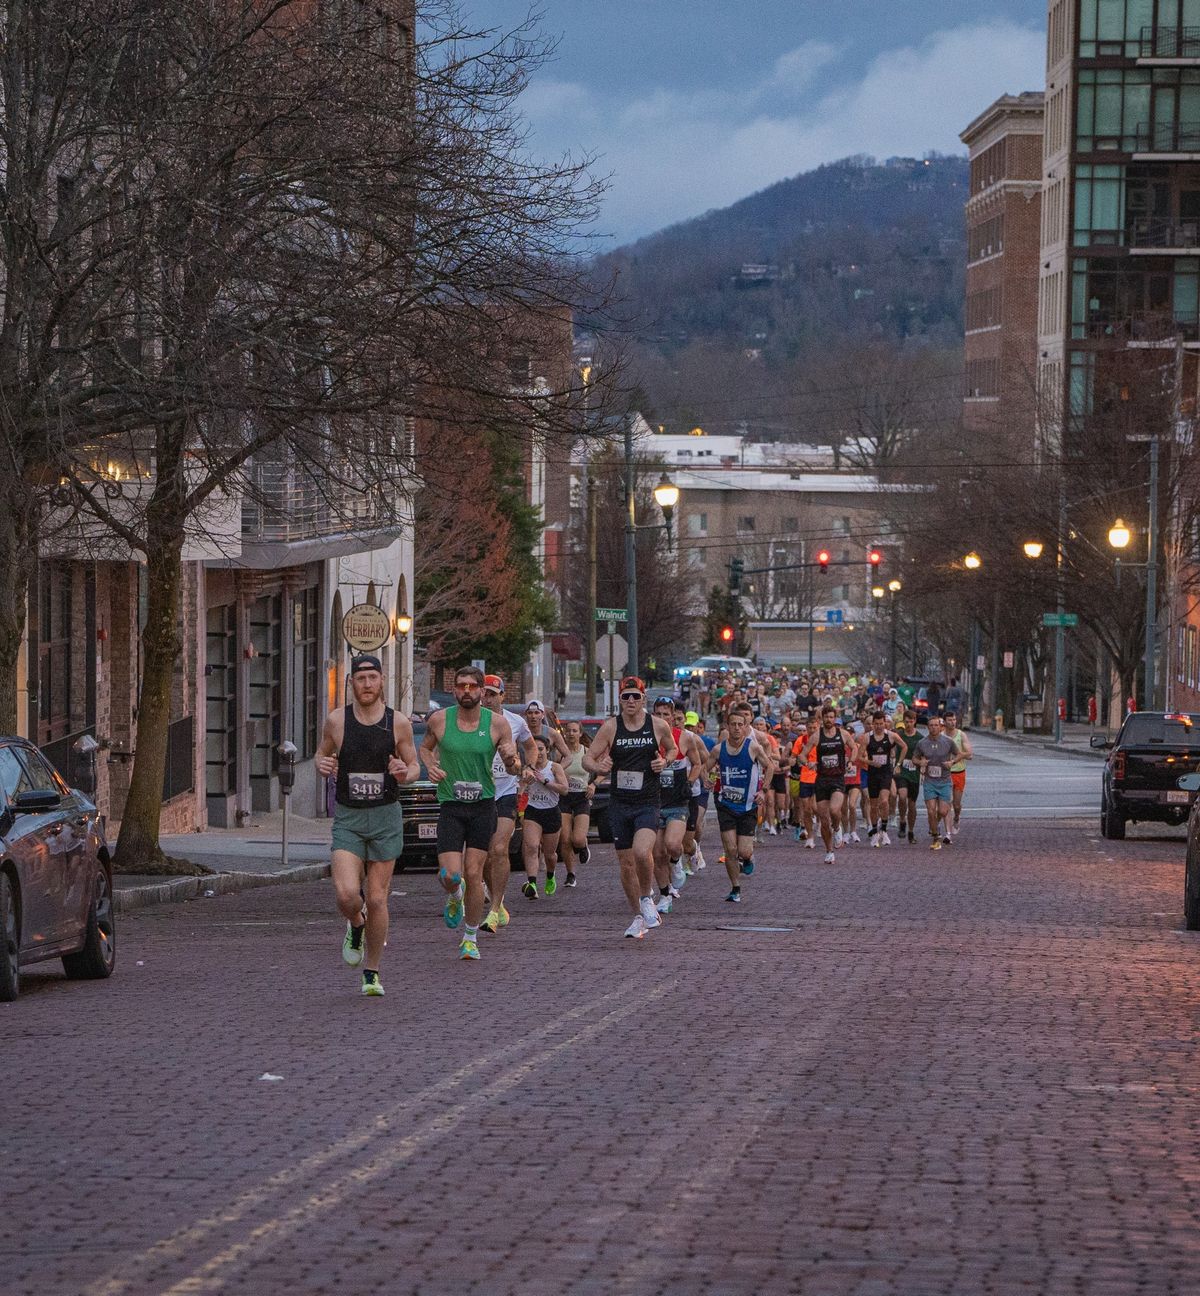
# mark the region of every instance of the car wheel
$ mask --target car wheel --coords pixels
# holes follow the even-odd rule
[[[1107,800],[1102,803],[1101,820],[1101,832],[1103,837],[1110,840],[1124,840],[1126,835],[1126,821],[1125,817],[1112,809]]]
[[[116,958],[116,939],[112,885],[109,873],[102,863],[96,862],[92,900],[89,910],[83,947],[77,952],[63,956],[62,962],[67,976],[72,979],[103,979],[113,974]]]
[[[602,810],[597,815],[595,819],[595,825],[599,841],[604,844],[611,844],[613,840],[612,830],[610,826],[608,814],[606,810]]]
[[[1200,832],[1189,831],[1185,868],[1185,881],[1184,912],[1186,929],[1192,931],[1200,930],[1200,839]]]
[[[0,1002],[11,1002],[17,998],[20,986],[19,963],[19,926],[16,899],[11,878],[8,874],[0,872]]]

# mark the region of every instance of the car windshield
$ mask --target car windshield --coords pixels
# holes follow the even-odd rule
[[[1165,715],[1158,713],[1148,712],[1134,714],[1128,717],[1120,738],[1120,745],[1157,744],[1175,746],[1200,746],[1200,713],[1169,713]]]

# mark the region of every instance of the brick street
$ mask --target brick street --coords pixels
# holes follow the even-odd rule
[[[108,983],[66,983],[52,965],[29,969],[22,999],[0,1015],[7,1074],[0,1137],[8,1183],[0,1225],[0,1288],[6,1296],[167,1293],[803,1293],[808,1296],[998,1292],[1179,1293],[1200,1291],[1200,1157],[1193,1134],[1197,1089],[1200,940],[1181,931],[1182,832],[1136,829],[1127,843],[1100,842],[1095,818],[970,820],[953,848],[932,854],[921,826],[917,845],[843,850],[831,868],[787,839],[768,840],[742,906],[728,905],[710,819],[707,870],[691,881],[665,926],[640,943],[620,939],[626,921],[609,848],[596,851],[579,888],[531,904],[511,888],[512,926],[484,944],[481,964],[459,963],[430,874],[397,874],[383,1000],[363,1000],[340,958],[341,931],[326,883],[282,887],[143,911],[123,918],[118,974]]]

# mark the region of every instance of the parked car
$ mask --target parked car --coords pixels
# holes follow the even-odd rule
[[[1179,776],[1200,771],[1200,714],[1146,711],[1129,714],[1113,741],[1096,734],[1089,740],[1092,747],[1110,750],[1102,776],[1101,833],[1107,839],[1124,839],[1128,822],[1160,822],[1178,826],[1187,820],[1197,792],[1179,786]]]
[[[112,868],[95,804],[80,792],[72,790],[31,742],[15,737],[0,737],[0,1001],[13,1001],[19,994],[23,966],[60,957],[69,979],[104,979],[114,971],[116,955]]]
[[[749,658],[724,655],[707,655],[687,665],[677,667],[675,673],[676,679],[686,677],[699,678],[709,672],[730,672],[744,676],[752,676],[756,670]]]
[[[1188,820],[1187,841],[1185,860],[1184,904],[1185,926],[1187,930],[1200,930],[1200,799],[1194,796],[1200,789],[1200,772],[1181,775],[1177,780],[1177,790],[1188,793],[1194,798]]]

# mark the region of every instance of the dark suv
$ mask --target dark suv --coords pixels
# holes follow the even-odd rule
[[[1178,786],[1179,776],[1200,770],[1200,714],[1146,711],[1128,714],[1115,740],[1110,741],[1099,735],[1091,738],[1091,746],[1110,750],[1102,775],[1101,833],[1106,839],[1124,839],[1127,822],[1160,822],[1176,826],[1185,822],[1197,793]]]

